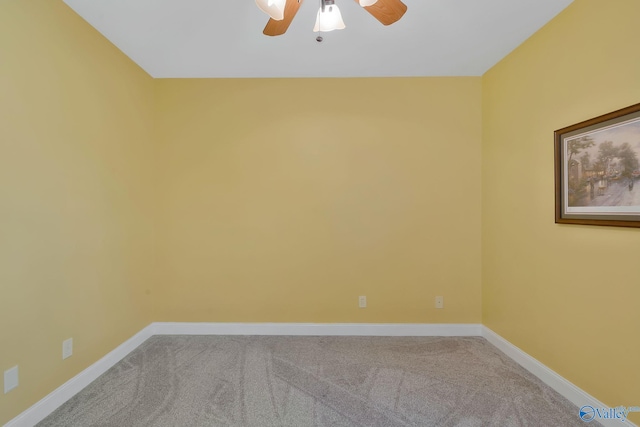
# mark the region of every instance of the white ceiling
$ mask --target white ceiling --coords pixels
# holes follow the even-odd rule
[[[312,32],[320,0],[305,0],[287,33],[278,37],[267,37],[261,33],[269,18],[260,11],[253,0],[63,0],[67,4],[153,77],[160,78],[273,77],[377,77],[400,76],[480,76],[570,4],[574,0],[403,0],[409,9],[400,21],[388,27],[383,26],[353,0],[336,0],[346,24],[346,29],[323,34],[324,43],[315,42],[317,34]]]

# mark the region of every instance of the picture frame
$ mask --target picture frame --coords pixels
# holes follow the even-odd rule
[[[572,224],[625,227],[640,227],[640,103],[554,131],[555,165],[555,222],[561,224]]]

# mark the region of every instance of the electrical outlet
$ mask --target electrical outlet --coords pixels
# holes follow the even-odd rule
[[[443,309],[444,305],[444,300],[442,296],[436,296],[435,301],[435,308],[438,309]]]
[[[73,340],[74,339],[70,338],[64,341],[63,340],[62,349],[62,359],[65,359],[73,355]]]
[[[4,372],[4,392],[5,394],[17,387],[19,385],[18,366],[9,369]]]
[[[365,308],[367,307],[367,303],[366,296],[359,296],[359,308]]]

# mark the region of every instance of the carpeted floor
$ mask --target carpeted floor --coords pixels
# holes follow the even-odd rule
[[[481,338],[299,337],[277,336],[157,336],[150,339],[102,376],[44,420],[38,426],[118,427],[141,426],[265,426],[352,426],[375,427],[414,426],[583,426],[577,408]]]

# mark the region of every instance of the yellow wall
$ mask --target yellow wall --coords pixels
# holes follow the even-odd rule
[[[152,204],[152,148],[153,80],[149,77],[60,1],[42,0],[3,0],[0,4],[0,372],[20,364],[20,386],[6,395],[0,391],[0,426],[124,341],[150,322],[145,286],[150,284],[152,224],[149,220]],[[74,338],[74,356],[61,361],[61,342],[70,336]]]
[[[578,0],[483,77],[483,252],[483,323],[572,382],[609,405],[637,405],[640,400],[640,325],[638,263],[640,252],[640,230],[554,224],[554,168],[553,132],[557,129],[640,102],[640,25],[640,2],[636,0]]]
[[[157,84],[160,189],[160,282],[154,301],[156,321],[321,322],[480,322],[480,224],[481,78],[417,79],[162,80]],[[445,296],[445,310],[434,309],[434,296]],[[368,296],[368,309],[357,309],[357,296]]]

